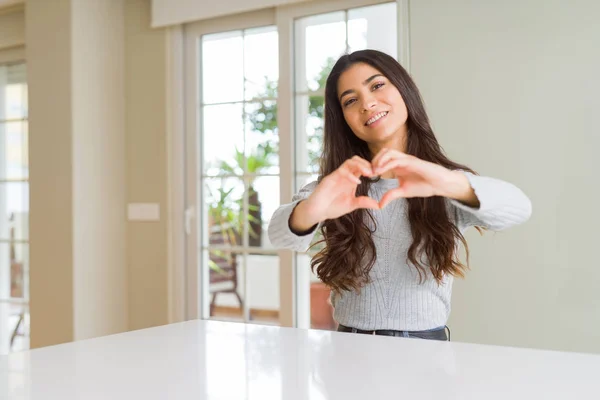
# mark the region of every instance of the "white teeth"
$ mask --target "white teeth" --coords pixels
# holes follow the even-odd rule
[[[373,117],[367,121],[366,125],[369,125],[386,115],[387,115],[388,112],[381,112]]]

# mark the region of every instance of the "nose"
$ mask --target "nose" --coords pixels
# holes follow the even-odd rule
[[[362,108],[362,112],[367,111],[375,107],[377,103],[375,96],[369,93],[370,94],[365,95],[363,98],[361,106]]]

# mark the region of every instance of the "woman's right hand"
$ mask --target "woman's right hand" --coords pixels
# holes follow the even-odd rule
[[[298,204],[291,217],[290,224],[293,230],[303,232],[307,231],[318,223],[328,219],[334,219],[360,208],[379,209],[380,205],[376,200],[366,196],[356,196],[356,190],[362,176],[370,177],[374,175],[371,164],[359,156],[355,156],[346,161],[334,172],[323,178],[308,198]]]

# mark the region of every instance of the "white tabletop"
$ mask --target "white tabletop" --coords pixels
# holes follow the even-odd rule
[[[496,399],[600,399],[600,355],[591,355],[376,336],[210,321],[190,321],[182,323],[17,353],[0,358],[0,399],[109,399],[113,400],[202,399],[298,400],[331,399]]]

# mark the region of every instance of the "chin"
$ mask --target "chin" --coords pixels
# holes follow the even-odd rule
[[[392,136],[381,138],[371,143],[371,146],[375,146],[375,148],[380,149],[387,148],[396,150],[402,152],[406,152],[405,141],[405,137],[399,137],[396,135],[392,135]]]
[[[400,132],[400,129],[388,129],[383,130],[383,129],[378,132],[371,132],[367,135],[364,136],[368,137],[364,140],[369,143],[376,144],[382,144],[390,142],[395,140],[398,135],[398,132]]]

